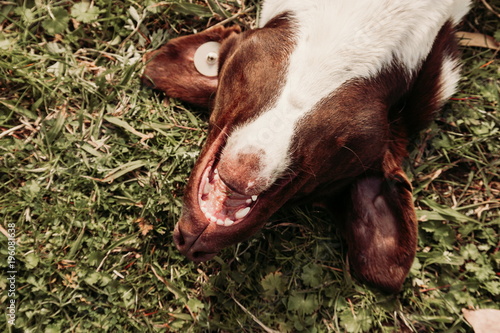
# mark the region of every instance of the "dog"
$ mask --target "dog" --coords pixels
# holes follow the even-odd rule
[[[412,185],[402,169],[409,139],[430,123],[434,115],[454,92],[459,78],[459,56],[454,30],[470,7],[470,0],[357,0],[268,0],[263,3],[259,27],[242,32],[238,27],[217,27],[192,35],[173,39],[156,51],[149,54],[142,79],[145,84],[176,98],[211,109],[207,139],[190,177],[183,200],[183,210],[173,235],[176,246],[188,258],[197,262],[209,260],[224,248],[246,239],[261,229],[271,215],[290,199],[316,194],[322,197],[342,221],[341,226],[348,248],[348,259],[353,272],[359,279],[388,293],[395,293],[400,290],[414,260],[417,248],[417,220],[412,199]]]

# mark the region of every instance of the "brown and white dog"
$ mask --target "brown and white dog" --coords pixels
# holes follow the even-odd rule
[[[266,0],[263,5],[259,28],[243,32],[238,27],[217,27],[198,34],[174,39],[149,56],[142,81],[172,97],[212,108],[207,141],[190,177],[185,193],[183,213],[174,231],[174,239],[179,251],[194,261],[207,261],[223,248],[246,239],[259,230],[273,213],[291,198],[318,192],[329,200],[333,209],[343,220],[342,228],[348,245],[348,261],[359,278],[388,292],[398,292],[414,260],[417,244],[417,221],[412,200],[412,188],[401,167],[409,138],[427,125],[435,113],[451,95],[459,78],[457,48],[453,30],[468,10],[470,0]]]

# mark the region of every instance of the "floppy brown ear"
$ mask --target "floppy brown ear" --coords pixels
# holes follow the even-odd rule
[[[345,237],[348,244],[348,253],[349,265],[357,276],[366,282],[386,292],[395,293],[400,290],[414,260],[417,244],[417,221],[412,200],[411,186],[405,174],[399,167],[379,175],[365,176],[357,180],[350,189],[350,201],[346,212]]]
[[[205,107],[210,107],[217,88],[218,80],[217,76],[207,76],[200,73],[196,68],[194,62],[195,53],[199,47],[208,42],[215,42],[222,43],[233,35],[242,32],[238,26],[228,27],[217,26],[197,34],[176,38],[171,40],[159,49],[145,55],[146,66],[142,78],[142,83],[154,89],[161,90],[171,97],[180,99],[193,104]]]

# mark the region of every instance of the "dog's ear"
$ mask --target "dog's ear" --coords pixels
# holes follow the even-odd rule
[[[350,197],[345,212],[346,216],[344,232],[348,247],[348,253],[349,265],[357,276],[366,282],[386,292],[395,293],[400,290],[414,260],[417,244],[417,221],[412,200],[411,186],[405,174],[400,168],[385,170],[381,175],[364,176],[356,180],[350,189]]]
[[[196,34],[172,39],[158,50],[148,53],[145,57],[146,66],[141,81],[147,86],[165,92],[169,97],[177,98],[190,103],[204,107],[210,107],[217,88],[218,80],[217,74],[218,64],[218,55],[219,46],[232,36],[241,32],[239,26],[227,27],[218,26]]]

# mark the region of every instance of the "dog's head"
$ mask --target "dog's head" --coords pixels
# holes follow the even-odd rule
[[[214,28],[198,34],[174,39],[149,56],[143,80],[173,97],[212,108],[206,143],[192,172],[185,192],[183,213],[174,231],[174,239],[180,251],[193,261],[206,261],[224,248],[248,238],[260,229],[271,215],[292,197],[318,191],[336,195],[343,204],[337,206],[345,220],[344,231],[349,244],[350,261],[362,278],[389,291],[398,290],[414,258],[416,243],[416,220],[411,195],[411,185],[401,169],[409,133],[420,128],[444,100],[445,63],[453,54],[452,24],[445,25],[437,37],[440,41],[415,68],[407,68],[407,63],[398,59],[377,59],[376,49],[368,62],[358,46],[342,48],[332,53],[321,45],[323,36],[306,36],[294,16],[284,13],[269,20],[262,28],[241,32],[236,28]],[[214,49],[205,49],[206,42],[218,42]],[[417,108],[423,108],[422,116],[411,118]],[[209,72],[216,59],[218,71]],[[426,94],[411,95],[414,90],[423,90]],[[424,83],[415,78],[424,76]]]

